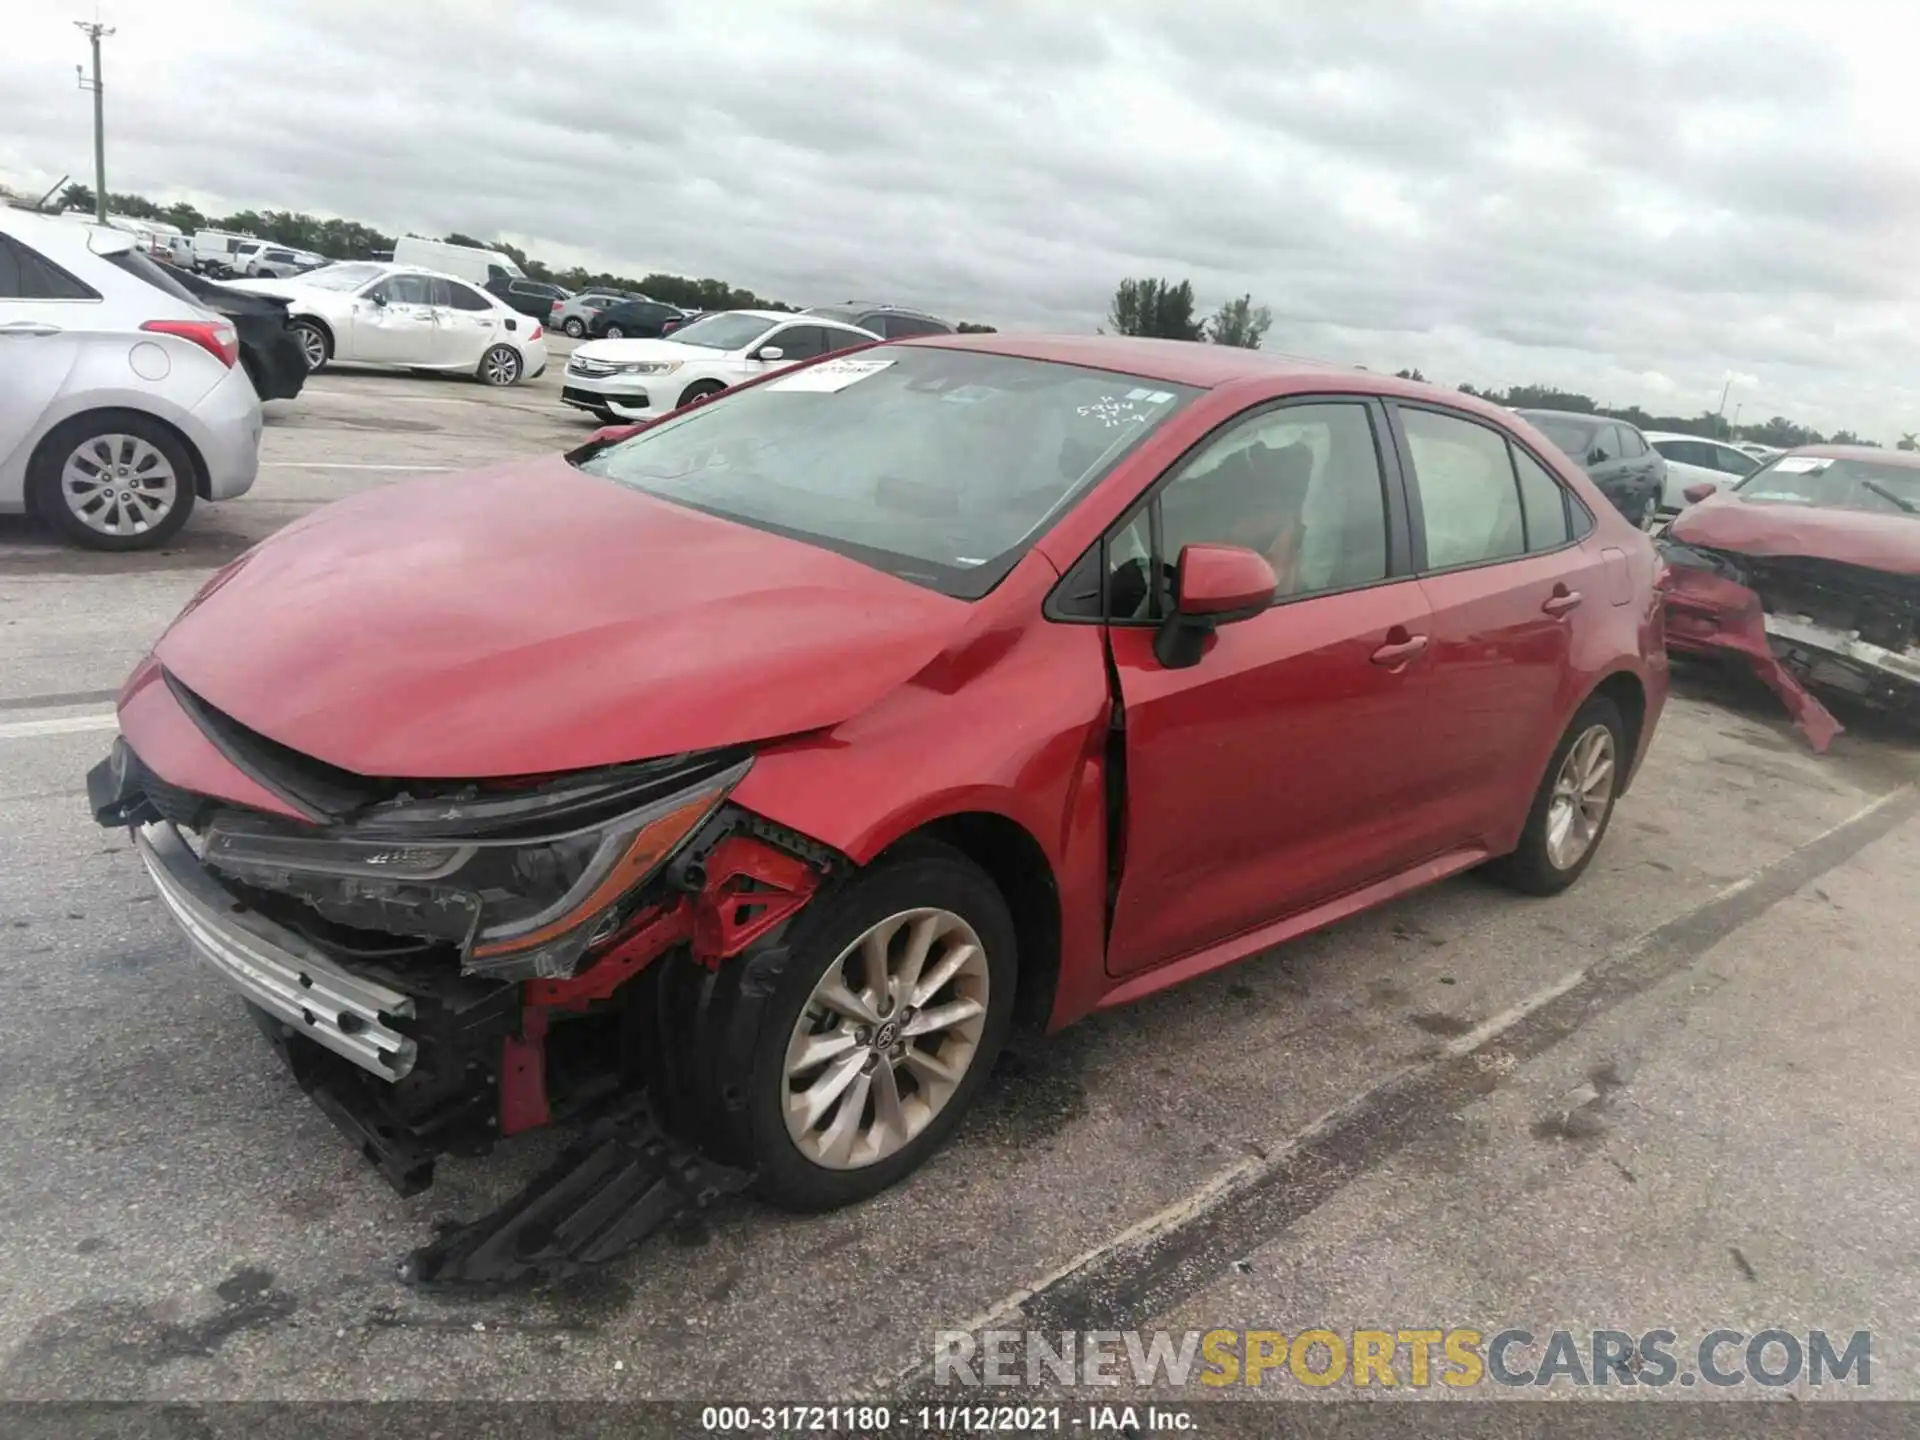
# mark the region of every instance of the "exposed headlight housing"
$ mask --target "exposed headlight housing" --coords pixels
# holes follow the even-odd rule
[[[626,783],[582,777],[575,784],[493,792],[453,802],[403,798],[340,826],[304,831],[268,817],[224,810],[207,826],[200,847],[203,864],[252,886],[296,895],[334,924],[459,945],[463,971],[502,979],[563,978],[573,974],[586,950],[618,931],[630,895],[657,871],[722,803],[750,766],[750,756],[690,757],[679,771]]]
[[[662,375],[671,373],[680,368],[680,362],[630,362],[618,366],[619,373],[639,375]]]

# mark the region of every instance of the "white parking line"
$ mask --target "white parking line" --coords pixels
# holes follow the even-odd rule
[[[65,717],[0,723],[0,741],[15,739],[117,729],[117,711],[109,710]]]
[[[454,470],[460,467],[441,465],[323,462],[285,462],[261,461],[260,468],[285,468],[331,470],[396,472],[442,472]]]

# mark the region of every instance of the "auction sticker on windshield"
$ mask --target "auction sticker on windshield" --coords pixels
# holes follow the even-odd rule
[[[767,388],[775,390],[820,392],[836,392],[893,365],[893,360],[844,359],[824,362],[773,382]]]

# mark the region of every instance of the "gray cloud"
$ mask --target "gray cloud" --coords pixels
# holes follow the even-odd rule
[[[1274,346],[1460,381],[1552,380],[1618,402],[1705,409],[1730,368],[1756,377],[1736,395],[1748,409],[1892,437],[1920,420],[1920,138],[1863,110],[1875,52],[1915,52],[1915,23],[1879,6],[1850,18],[1832,3],[1806,24],[1762,1],[1682,25],[1670,4],[1588,6],[1367,0],[1247,5],[781,3],[669,4],[310,1],[264,7],[210,1],[164,21],[130,7],[109,47],[110,184],[210,205],[309,208],[400,230],[502,234],[551,259],[721,277],[798,303],[874,294],[1004,325],[1090,329],[1123,274],[1189,276],[1208,305],[1249,290],[1277,314]],[[67,71],[82,46],[63,16],[28,17],[0,59],[0,179],[44,180],[89,169],[87,110]]]

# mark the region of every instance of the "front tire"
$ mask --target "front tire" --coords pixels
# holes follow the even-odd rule
[[[690,385],[684,390],[678,401],[678,407],[685,407],[706,400],[711,396],[719,393],[726,387],[719,381],[700,381]]]
[[[1616,704],[1604,696],[1592,696],[1579,709],[1556,746],[1534,800],[1517,848],[1487,865],[1488,874],[1523,893],[1543,896],[1557,894],[1571,886],[1590,864],[1609,825],[1628,756],[1624,721]]]
[[[309,375],[322,370],[332,357],[333,348],[331,338],[323,328],[311,321],[296,318],[290,325],[300,345]]]
[[[620,325],[614,324],[608,326],[604,332],[606,338],[615,339],[625,338],[625,331]]]
[[[27,469],[34,511],[69,541],[91,549],[120,552],[150,548],[164,543],[185,524],[195,504],[197,468],[187,447],[175,433],[148,416],[132,411],[104,410],[72,418],[51,430],[36,449]]]
[[[949,847],[924,843],[882,863],[802,912],[780,944],[723,963],[715,976],[678,956],[659,979],[661,1002],[654,1036],[655,1092],[667,1124],[723,1161],[754,1170],[756,1194],[773,1205],[797,1211],[825,1210],[861,1201],[896,1183],[924,1163],[953,1132],[991,1070],[1011,1021],[1017,965],[1013,922],[1001,893],[978,867]]]

